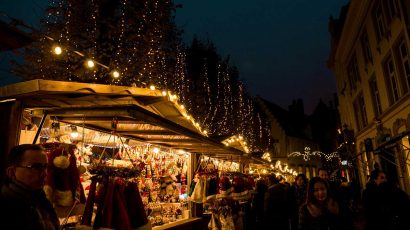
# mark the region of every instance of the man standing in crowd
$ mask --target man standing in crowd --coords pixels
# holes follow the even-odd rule
[[[340,186],[339,182],[334,181],[330,181],[330,178],[328,172],[325,168],[319,168],[318,171],[318,176],[329,184],[329,188],[331,196],[339,202],[340,201],[339,186]]]
[[[59,229],[59,222],[55,211],[52,205],[47,199],[43,189],[47,171],[47,157],[42,147],[38,145],[24,144],[15,147],[11,150],[7,160],[6,171],[7,180],[1,188],[0,199],[0,224],[7,229],[18,229],[55,230]]]
[[[408,195],[394,184],[388,182],[386,175],[383,171],[376,169],[371,172],[370,179],[366,186],[366,188],[363,192],[363,201],[366,223],[365,229],[372,230],[384,229],[395,230],[408,229],[408,219],[410,216],[410,203]]]
[[[275,177],[275,175],[270,175],[268,178],[269,187],[265,195],[264,201],[265,225],[265,229],[274,228],[278,230],[289,230],[289,210],[288,193],[285,185],[279,182],[278,178]]]

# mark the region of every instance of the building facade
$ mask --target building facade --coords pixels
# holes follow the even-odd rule
[[[363,188],[371,171],[378,167],[385,171],[389,179],[397,184],[408,193],[410,193],[410,165],[409,142],[410,118],[410,37],[410,0],[351,0],[349,4],[342,8],[341,13],[338,19],[331,18],[329,24],[329,31],[332,37],[331,48],[328,65],[336,77],[341,123],[346,125],[353,131],[355,139],[354,147],[355,151],[353,159],[357,166],[360,182]]]
[[[266,115],[271,124],[271,131],[274,143],[274,152],[271,153],[271,157],[274,161],[278,160],[288,165],[292,169],[299,173],[304,173],[309,179],[317,175],[317,171],[321,166],[321,159],[309,156],[310,153],[319,150],[319,143],[313,140],[312,137],[311,127],[304,113],[303,104],[302,100],[296,101],[290,107],[290,111],[284,109],[279,106],[260,97],[256,97],[256,101],[258,105]],[[289,154],[299,152],[292,157],[288,157]]]

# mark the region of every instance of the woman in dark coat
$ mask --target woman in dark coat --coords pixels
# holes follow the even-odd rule
[[[327,182],[322,179],[318,177],[313,177],[310,181],[308,185],[307,195],[307,199],[305,203],[301,206],[299,213],[299,222],[298,229],[303,230],[336,230],[353,229],[352,222],[347,217],[346,219],[345,211],[341,209],[339,205],[329,194],[329,186]]]
[[[306,174],[298,174],[295,179],[295,180],[294,184],[290,187],[289,192],[290,211],[291,219],[291,228],[292,230],[296,230],[298,228],[299,210],[299,209],[303,203],[304,204],[306,200],[307,189],[307,185],[308,181],[305,175]]]
[[[255,229],[262,229],[264,225],[263,221],[264,211],[264,200],[265,192],[267,191],[268,187],[265,181],[263,180],[258,180],[256,183],[256,193],[253,198],[252,205],[252,214],[254,215],[254,219],[255,225],[256,223]]]

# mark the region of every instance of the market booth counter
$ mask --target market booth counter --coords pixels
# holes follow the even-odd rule
[[[54,164],[55,159],[78,166],[81,181],[84,186],[78,188],[75,178],[73,183],[59,183],[64,180],[55,179],[51,187],[61,184],[70,187],[73,204],[81,203],[81,189],[88,195],[84,213],[88,216],[79,219],[83,225],[105,227],[104,214],[111,215],[114,210],[134,215],[139,212],[141,222],[135,224],[132,216],[129,222],[134,226],[141,226],[145,218],[150,220],[151,225],[157,225],[159,229],[170,228],[179,228],[190,229],[201,224],[201,219],[195,218],[196,214],[185,201],[187,191],[193,178],[194,171],[201,155],[205,154],[221,159],[240,159],[244,152],[235,148],[229,147],[218,141],[208,137],[206,132],[192,118],[171,92],[130,87],[41,80],[34,80],[6,86],[0,89],[0,101],[12,105],[7,112],[18,115],[18,127],[9,125],[5,133],[15,133],[14,143],[32,143],[55,144],[48,150]],[[126,169],[136,172],[130,177],[117,175],[118,171]],[[106,227],[112,227],[112,223],[122,223],[127,221],[118,221],[114,215]],[[100,171],[85,170],[87,165],[95,168],[102,167]],[[69,206],[65,213],[77,212]],[[142,201],[145,212],[137,208]],[[108,201],[114,197],[114,202],[107,204],[104,199]],[[136,187],[140,193],[135,196]],[[109,169],[116,169],[115,173]]]

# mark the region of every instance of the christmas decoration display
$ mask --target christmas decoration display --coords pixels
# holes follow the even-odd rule
[[[334,152],[330,154],[326,154],[322,152],[318,151],[314,151],[312,152],[310,151],[310,147],[305,147],[304,151],[303,153],[299,152],[293,152],[288,155],[288,157],[298,157],[302,156],[304,160],[305,161],[309,161],[311,157],[317,157],[321,158],[322,157],[326,159],[328,161],[332,160],[334,158],[339,158],[339,154],[336,152]]]
[[[47,169],[48,171],[46,179],[46,184],[44,187],[47,197],[51,202],[58,206],[66,207],[70,207],[74,205],[74,201],[77,200],[83,204],[85,201],[84,191],[80,183],[80,179],[75,156],[76,147],[75,145],[55,143],[48,143],[43,145],[46,149],[47,156],[50,163]]]

